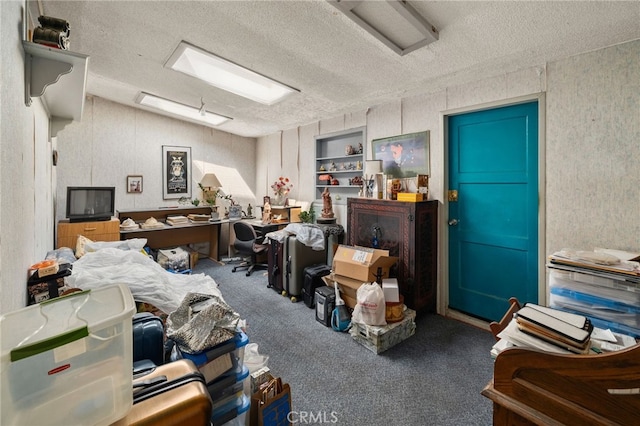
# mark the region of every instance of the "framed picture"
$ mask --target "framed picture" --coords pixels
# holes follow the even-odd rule
[[[143,177],[140,175],[128,175],[127,178],[127,193],[142,193],[143,189]]]
[[[429,131],[414,133],[372,140],[371,144],[372,152],[372,159],[378,160],[382,160],[382,166],[383,172],[390,178],[408,178],[430,174],[429,160]]]
[[[184,197],[191,198],[191,147],[167,146],[162,145],[162,153],[163,199],[176,199]]]

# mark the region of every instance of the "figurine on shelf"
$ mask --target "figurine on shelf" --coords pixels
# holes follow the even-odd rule
[[[320,171],[326,171],[326,170],[323,164],[321,164],[319,170]]]
[[[363,154],[363,147],[362,143],[359,143],[358,149],[357,150],[357,154]]]
[[[345,150],[345,155],[353,155],[355,154],[355,150],[352,145],[346,145]]]
[[[325,188],[322,194],[323,202],[323,208],[321,213],[321,217],[324,218],[333,218],[334,216],[333,210],[332,207],[332,202],[331,195],[328,189],[329,188]]]
[[[270,224],[272,220],[271,213],[271,208],[270,199],[269,195],[264,197],[264,202],[262,216],[262,224]]]
[[[335,163],[332,161],[330,165],[330,167],[329,171],[337,171],[337,169]]]

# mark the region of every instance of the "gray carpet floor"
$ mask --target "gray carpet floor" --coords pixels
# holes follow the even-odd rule
[[[292,407],[298,424],[375,425],[387,426],[398,425],[414,426],[431,425],[492,425],[492,404],[479,393],[492,377],[493,365],[489,352],[494,342],[492,335],[487,331],[434,314],[418,315],[415,335],[379,355],[356,342],[348,333],[337,332],[316,321],[314,311],[301,302],[295,303],[267,287],[266,271],[257,270],[248,278],[242,270],[232,274],[233,263],[220,265],[208,259],[201,259],[193,272],[209,274],[218,284],[225,299],[247,322],[246,332],[251,343],[256,343],[261,354],[269,356],[268,365],[274,375],[282,378],[292,388]]]

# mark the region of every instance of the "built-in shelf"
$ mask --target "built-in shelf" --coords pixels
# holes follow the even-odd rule
[[[323,190],[327,188],[334,197],[338,204],[346,204],[346,198],[359,196],[360,185],[350,185],[352,177],[362,177],[363,173],[365,155],[364,146],[366,141],[365,128],[361,127],[315,137],[316,149],[316,159],[315,163],[316,171],[315,187],[316,191],[316,203],[321,204]],[[340,183],[336,185],[327,185],[325,180],[320,180],[321,175],[330,175]],[[349,154],[346,148],[350,145],[357,153]],[[353,165],[353,169],[346,168]],[[337,170],[330,170],[333,166]]]
[[[31,42],[24,40],[23,45],[25,52],[25,104],[30,107],[33,97],[40,97],[51,119],[51,136],[55,136],[57,132],[73,121],[79,121],[82,116],[85,98],[86,80],[88,69],[88,56]]]

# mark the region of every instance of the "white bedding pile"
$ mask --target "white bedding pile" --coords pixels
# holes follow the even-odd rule
[[[129,250],[127,251],[114,248],[106,248],[93,252],[89,252],[73,263],[72,274],[64,279],[69,287],[76,287],[84,290],[97,288],[111,284],[123,283],[127,285],[136,301],[150,303],[167,314],[176,310],[188,292],[214,295],[223,298],[216,282],[209,276],[202,274],[190,275],[174,274],[165,270],[152,259],[138,251]]]

